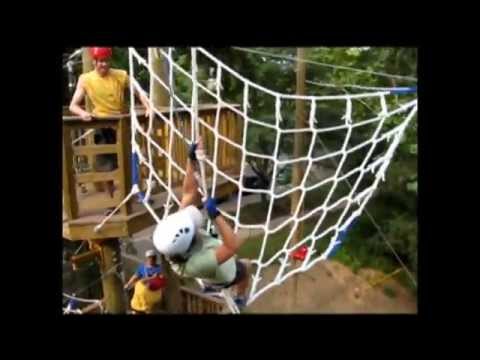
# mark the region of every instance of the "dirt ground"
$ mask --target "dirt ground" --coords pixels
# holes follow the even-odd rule
[[[383,274],[379,271],[368,269],[362,269],[356,275],[347,267],[340,263],[333,261],[324,261],[319,263],[306,272],[298,275],[297,293],[296,304],[293,304],[291,293],[293,289],[293,278],[289,278],[280,286],[275,287],[267,291],[248,307],[248,313],[334,313],[404,313],[413,314],[417,313],[417,302],[414,296],[392,278],[373,288],[367,280],[380,279]],[[276,274],[277,268],[271,267],[265,271],[264,277],[270,279]]]

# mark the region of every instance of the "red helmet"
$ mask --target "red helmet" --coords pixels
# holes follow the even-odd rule
[[[96,60],[102,60],[110,58],[112,55],[112,48],[106,47],[91,47],[90,49],[90,53],[93,59]]]

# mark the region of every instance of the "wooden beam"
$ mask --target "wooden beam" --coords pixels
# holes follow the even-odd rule
[[[102,303],[98,302],[97,303],[93,303],[81,309],[82,314],[87,314],[92,312],[96,310],[101,308]]]
[[[128,221],[128,230],[129,234],[133,234],[137,232],[141,231],[146,228],[155,224],[155,219],[151,216],[150,212],[137,216]],[[163,208],[159,210],[161,211],[156,210],[155,212],[160,215],[159,216],[161,219],[163,212]]]
[[[122,237],[129,236],[127,222],[108,222],[97,232],[94,231],[94,229],[97,224],[87,224],[81,225],[67,224],[69,231],[67,235],[69,235],[68,240],[76,241],[88,239],[89,240],[99,241],[106,238],[117,237]]]
[[[91,154],[87,156],[87,162],[89,165],[89,170],[91,171],[95,171],[96,167],[96,156],[92,154]],[[97,131],[92,131],[87,135],[86,140],[86,145],[89,146],[95,146],[95,132]],[[94,183],[94,187],[96,192],[103,192],[104,188],[103,183]]]
[[[72,255],[70,259],[73,265],[77,266],[80,264],[90,260],[95,257],[99,256],[100,252],[98,248],[93,250],[89,251],[83,253],[79,255]]]
[[[118,238],[111,238],[101,242],[101,251],[103,260],[101,269],[102,273],[102,282],[105,306],[108,314],[122,314],[126,313],[127,306],[126,305],[126,300],[123,289],[123,284],[120,278],[121,269],[118,265],[120,264],[121,260],[120,246]]]
[[[84,47],[83,49],[82,56],[82,73],[87,73],[93,70],[94,70],[94,68],[92,58],[88,47]],[[87,111],[91,113],[92,111],[92,105],[91,101],[88,96],[85,99],[85,106]]]
[[[78,205],[74,177],[72,145],[71,144],[72,141],[71,136],[71,129],[68,127],[63,127],[63,177],[62,181],[63,185],[63,207],[68,219],[70,220],[75,219],[78,215]]]
[[[81,155],[88,156],[102,154],[116,154],[118,149],[117,145],[113,144],[108,144],[110,145],[95,145],[79,146],[75,146],[73,149],[74,155],[80,156]]]
[[[117,132],[118,154],[118,168],[120,184],[119,189],[122,199],[124,199],[130,191],[132,186],[131,161],[131,146],[130,142],[131,140],[130,117],[125,117],[120,120]],[[120,208],[120,214],[127,215],[131,213],[131,201],[128,201],[125,205]]]
[[[93,172],[78,174],[75,175],[76,181],[80,183],[95,182],[113,180],[118,180],[121,175],[120,171],[118,169],[110,172]]]

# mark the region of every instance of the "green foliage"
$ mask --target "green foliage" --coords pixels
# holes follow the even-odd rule
[[[368,208],[388,240],[411,271],[417,272],[417,225],[416,206],[417,184],[417,123],[415,117],[407,129],[387,172],[386,181],[380,184],[378,195],[369,204]],[[314,61],[347,66],[374,71],[414,76],[416,75],[416,49],[412,48],[309,48],[306,57]],[[388,273],[399,267],[397,260],[368,217],[364,214],[359,219],[347,236],[348,240],[334,257],[351,267],[355,271],[362,267],[373,267]],[[266,87],[287,93],[293,93],[295,89],[294,63],[283,64],[266,57],[264,62],[261,56],[233,51],[231,55],[224,54],[226,59],[234,57],[242,58],[244,67],[239,68],[241,73]],[[307,64],[307,79],[316,82],[339,84],[354,84],[367,86],[390,87],[415,85],[410,81],[380,77],[370,74],[320,67]],[[336,122],[344,110],[345,104],[341,102],[325,102],[317,105],[317,114],[321,114],[322,123]],[[368,119],[376,115],[381,109],[381,103],[377,102],[354,103],[352,115],[354,119]],[[250,99],[253,108],[265,109],[265,114],[257,110],[255,118],[272,123],[273,105],[270,98],[257,98]],[[256,150],[274,145],[274,134],[264,130],[264,135],[252,133],[248,140]],[[335,89],[307,84],[308,94],[326,95],[344,93],[354,93],[360,91],[348,88]],[[387,107],[392,109],[412,99],[415,95],[387,96]],[[327,134],[321,138],[329,149],[337,149],[344,136],[340,134],[331,136]],[[402,116],[392,116],[385,123],[383,132],[398,126],[402,120]],[[282,115],[288,123],[293,124],[294,106],[288,106],[282,109]],[[306,199],[312,204],[317,204],[323,200],[328,192],[323,188],[315,198],[314,193]],[[295,49],[291,48],[262,49],[279,54],[295,56]],[[364,141],[371,137],[371,133],[361,131],[354,134],[356,142]],[[410,280],[403,273],[398,278],[406,285],[411,286]],[[364,157],[358,156],[353,161],[360,164]],[[238,88],[238,93],[242,94],[242,89]]]

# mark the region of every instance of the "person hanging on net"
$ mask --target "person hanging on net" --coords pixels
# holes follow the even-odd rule
[[[135,273],[124,286],[124,290],[129,290],[133,284],[134,286],[134,292],[130,304],[135,313],[152,313],[161,301],[162,297],[163,289],[166,285],[166,279],[162,272],[162,267],[157,262],[157,257],[154,250],[148,250],[145,254],[146,260],[144,264],[139,265]]]
[[[69,109],[73,114],[80,116],[83,121],[91,121],[93,116],[99,118],[128,113],[125,98],[126,91],[129,87],[129,78],[128,73],[124,70],[111,68],[110,65],[112,54],[112,48],[106,47],[92,47],[89,50],[93,60],[94,70],[83,74],[79,77],[76,89],[70,104]],[[95,171],[100,172],[109,172],[118,168],[117,158],[117,154],[102,154],[96,156],[96,162]],[[117,140],[115,130],[111,128],[102,128],[95,131],[94,138],[96,144],[115,144]],[[139,93],[135,92],[146,110],[145,116],[148,118],[151,110],[147,98]],[[93,108],[91,113],[82,108],[81,105],[86,95],[92,103]],[[114,195],[114,182],[111,180],[105,183],[108,193],[112,199]]]
[[[153,243],[157,250],[167,258],[171,264],[174,271],[181,276],[200,279],[205,283],[207,289],[221,289],[236,286],[237,294],[235,301],[238,307],[242,309],[246,304],[246,294],[249,283],[249,261],[236,259],[236,254],[242,243],[231,227],[217,209],[215,199],[209,197],[204,205],[210,218],[214,224],[219,237],[215,238],[202,228],[204,221],[203,215],[196,206],[200,201],[200,195],[198,191],[198,184],[194,175],[197,162],[196,151],[203,151],[203,143],[200,137],[197,143],[190,146],[187,163],[186,174],[183,184],[180,208],[177,212],[169,215],[156,226],[153,235]]]

